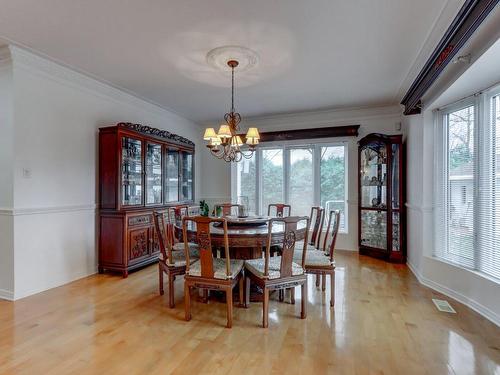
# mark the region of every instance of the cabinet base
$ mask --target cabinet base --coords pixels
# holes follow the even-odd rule
[[[158,262],[158,256],[153,256],[145,260],[129,266],[127,267],[122,267],[114,265],[110,265],[102,264],[104,265],[99,265],[98,269],[98,273],[101,274],[107,271],[114,273],[121,273],[123,278],[127,278],[130,271],[136,270]]]

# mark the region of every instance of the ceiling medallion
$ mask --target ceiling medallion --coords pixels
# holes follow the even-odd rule
[[[216,69],[224,72],[228,72],[228,68],[227,61],[234,60],[238,62],[238,68],[237,70],[239,73],[247,71],[255,67],[259,61],[259,57],[256,52],[248,48],[240,46],[223,46],[212,49],[208,53],[206,59],[209,65]]]
[[[214,128],[209,128],[205,129],[204,140],[208,141],[208,148],[214,156],[227,162],[237,162],[241,161],[243,157],[247,159],[252,157],[256,147],[259,142],[260,136],[258,129],[254,127],[249,128],[245,136],[238,134],[241,115],[235,111],[234,104],[234,75],[236,67],[239,71],[240,62],[233,57],[225,61],[226,66],[231,70],[231,107],[229,112],[224,115],[225,123],[221,124],[217,133]],[[207,56],[207,61],[212,65],[217,67],[221,62],[220,58],[223,56],[220,51],[226,53],[228,48],[236,48],[234,47],[220,47],[209,52]],[[258,61],[246,58],[245,62],[247,70],[254,66]],[[242,47],[236,47],[243,51],[252,51]],[[242,137],[246,140],[244,144]],[[244,149],[246,143],[247,150]]]

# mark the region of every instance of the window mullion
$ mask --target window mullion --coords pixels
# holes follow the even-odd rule
[[[321,186],[321,173],[320,169],[321,153],[321,145],[315,144],[313,150],[313,187],[314,195],[313,199],[314,205],[319,206],[321,205],[321,194],[320,190]]]
[[[288,147],[283,147],[283,195],[284,201],[286,204],[290,204],[289,198],[290,196],[290,170],[291,166],[290,161],[290,148]]]

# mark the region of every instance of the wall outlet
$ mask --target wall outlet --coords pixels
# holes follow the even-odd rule
[[[22,169],[23,178],[31,178],[32,176],[32,172],[30,168],[26,168],[26,167]]]

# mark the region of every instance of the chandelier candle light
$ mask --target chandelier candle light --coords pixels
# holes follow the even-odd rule
[[[259,141],[260,136],[257,128],[253,127],[249,128],[245,137],[246,143],[248,150],[243,149],[244,144],[241,136],[236,133],[239,131],[239,124],[241,121],[241,117],[239,113],[235,112],[234,103],[234,70],[239,64],[237,60],[232,59],[226,62],[231,69],[232,88],[231,95],[231,108],[229,113],[226,113],[224,117],[225,123],[220,126],[217,134],[214,128],[206,128],[204,135],[204,140],[208,141],[208,147],[214,156],[227,162],[237,162],[241,161],[243,157],[247,159],[251,158]]]

